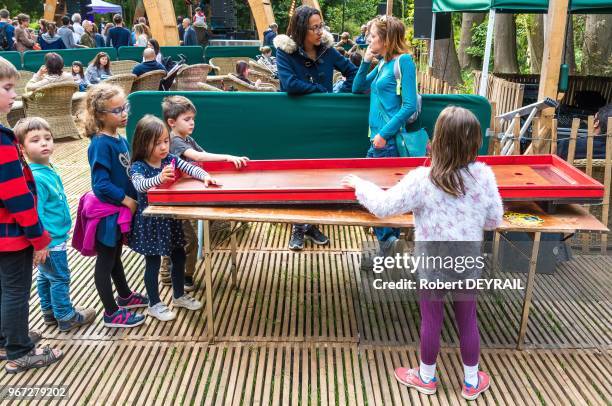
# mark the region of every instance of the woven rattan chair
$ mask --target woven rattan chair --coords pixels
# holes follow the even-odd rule
[[[195,90],[202,91],[221,92],[224,90],[220,88],[210,84],[203,82],[198,82],[197,85],[197,89]]]
[[[25,117],[25,113],[22,101],[15,101],[12,107],[10,112],[6,113],[0,113],[0,123],[6,127],[12,128],[18,120]]]
[[[23,95],[25,92],[25,87],[29,80],[33,77],[34,73],[29,71],[21,70],[19,72],[20,76],[18,81],[17,82],[15,87],[15,91],[17,94],[17,100],[21,100]]]
[[[259,72],[266,75],[270,76],[274,74],[268,67],[263,64],[253,60],[249,60],[249,67],[251,70],[251,72]]]
[[[76,126],[71,112],[72,104],[72,96],[78,89],[77,83],[59,83],[43,86],[23,98],[25,110],[25,115],[28,117],[34,116],[43,117],[48,121],[55,139],[69,137],[81,137]]]
[[[105,83],[117,85],[123,88],[126,95],[128,95],[132,90],[133,84],[137,76],[131,73],[121,74],[113,75],[104,80]]]
[[[208,74],[212,68],[211,65],[205,64],[196,64],[182,67],[178,71],[172,87],[173,90],[187,91],[194,90],[200,90],[198,84],[206,81]]]
[[[250,58],[246,57],[220,57],[218,58],[211,58],[209,62],[213,67],[217,75],[224,75],[236,72],[236,66],[237,62],[242,61],[246,61],[250,66],[251,62],[257,63],[256,61]]]
[[[280,81],[277,79],[273,78],[270,74],[262,73],[261,71],[251,70],[250,73],[250,77],[254,80],[255,80],[259,79],[262,83],[263,84],[268,85],[275,88],[278,91],[280,88]]]
[[[227,75],[209,76],[206,81],[206,84],[226,91],[235,91],[258,92],[274,92],[278,90],[269,84],[262,83],[259,87],[251,85],[241,80],[236,76],[232,74]]]
[[[131,73],[132,73],[133,68],[138,64],[138,62],[130,60],[120,60],[118,61],[112,61],[111,69],[113,74],[116,75]]]
[[[137,77],[134,81],[132,88],[132,92],[140,91],[144,91],[159,90],[160,83],[162,79],[166,76],[166,72],[162,70],[154,70],[146,73]]]

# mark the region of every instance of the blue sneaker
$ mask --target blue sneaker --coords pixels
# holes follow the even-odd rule
[[[148,297],[143,295],[136,292],[132,292],[130,296],[126,298],[122,298],[119,296],[116,297],[116,300],[119,307],[127,309],[140,308],[144,307],[148,307],[149,301]]]
[[[144,323],[145,319],[145,316],[130,311],[124,308],[119,308],[116,312],[111,315],[107,315],[104,311],[104,325],[107,327],[124,328],[128,328],[137,326]]]
[[[60,320],[58,323],[60,331],[65,332],[69,331],[76,328],[89,324],[93,322],[95,317],[95,309],[82,309],[80,310],[76,310],[72,318],[64,321]]]

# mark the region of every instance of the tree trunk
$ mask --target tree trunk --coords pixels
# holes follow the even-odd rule
[[[588,15],[586,18],[583,49],[583,55],[581,69],[582,74],[589,75],[609,75],[612,71],[612,15]]]
[[[462,83],[461,70],[453,38],[452,29],[450,39],[441,39],[435,41],[434,50],[434,54],[433,73],[434,77],[444,80],[453,86],[457,86]]]
[[[516,26],[513,14],[499,13],[495,15],[494,40],[494,72],[503,73],[519,73],[517,54],[516,31]]]
[[[473,27],[481,24],[484,19],[485,13],[463,13],[462,17],[461,34],[458,51],[458,56],[461,69],[481,69],[482,65],[482,58],[472,56],[467,53],[467,49],[472,45],[472,31]]]
[[[143,0],[137,0],[134,13],[134,17],[133,20],[137,22],[138,18],[143,17],[147,14],[145,9]]]
[[[527,32],[530,72],[533,74],[539,74],[541,70],[544,45],[544,16],[541,14],[534,14],[528,16]]]

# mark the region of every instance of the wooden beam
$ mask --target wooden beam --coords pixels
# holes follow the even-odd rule
[[[178,32],[176,24],[176,18],[173,5],[172,0],[144,0],[144,5],[153,37],[157,39],[160,45],[165,46],[179,46],[179,41]]]
[[[565,33],[568,14],[568,6],[569,0],[550,0],[546,22],[546,36],[544,42],[544,47],[541,74],[539,84],[538,100],[542,100],[547,97],[557,101],[559,76],[562,59],[563,50],[565,43]],[[552,120],[554,116],[554,108],[542,109],[540,124],[543,129],[550,130],[552,127]]]
[[[275,22],[275,20],[270,0],[248,0],[258,33],[260,39],[263,41],[263,34],[265,30],[269,27],[269,25]]]
[[[316,9],[320,11],[321,13],[321,8],[318,0],[303,0],[302,3],[303,5],[307,5]]]
[[[44,14],[43,18],[47,21],[54,21],[55,19],[55,15],[57,3],[57,0],[46,0],[45,4],[44,5]]]
[[[386,15],[390,15],[389,16],[393,15],[393,0],[387,0],[386,5]]]

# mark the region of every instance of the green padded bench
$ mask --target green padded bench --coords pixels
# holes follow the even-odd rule
[[[204,54],[206,64],[211,58],[232,57],[247,57],[252,59],[256,59],[257,55],[261,54],[259,46],[206,46]],[[275,47],[271,47],[273,55],[275,55],[276,51]]]
[[[47,52],[57,52],[64,60],[64,66],[70,66],[75,61],[81,61],[85,67],[90,63],[99,52],[106,52],[112,61],[117,59],[117,53],[115,48],[111,47],[105,47],[103,48],[83,48],[67,49],[48,51],[49,50],[31,51],[26,51],[23,56],[23,69],[29,71],[36,72],[44,62],[44,57]]]
[[[18,70],[22,70],[22,60],[21,53],[16,51],[2,51],[0,54],[3,57],[13,64]]]
[[[198,112],[193,136],[205,150],[215,153],[225,153],[248,156],[252,159],[344,158],[365,157],[369,144],[367,136],[368,126],[369,97],[365,95],[341,94],[318,94],[296,97],[285,93],[215,92],[135,92],[128,96],[132,108],[129,114],[127,132],[130,141],[137,121],[146,114],[153,114],[161,118],[161,102],[164,97],[173,94],[185,95],[194,103]],[[474,112],[482,125],[484,143],[481,154],[486,154],[489,140],[484,136],[489,125],[491,110],[489,102],[481,96],[469,95],[423,95],[422,123],[431,136],[438,114],[448,105],[462,106]]]
[[[177,62],[179,54],[183,54],[186,58],[188,65],[204,63],[204,48],[198,45],[199,46],[161,46],[160,51],[163,57],[170,57]],[[118,51],[118,60],[131,60],[139,62],[142,61],[143,47],[127,46],[121,46]]]

